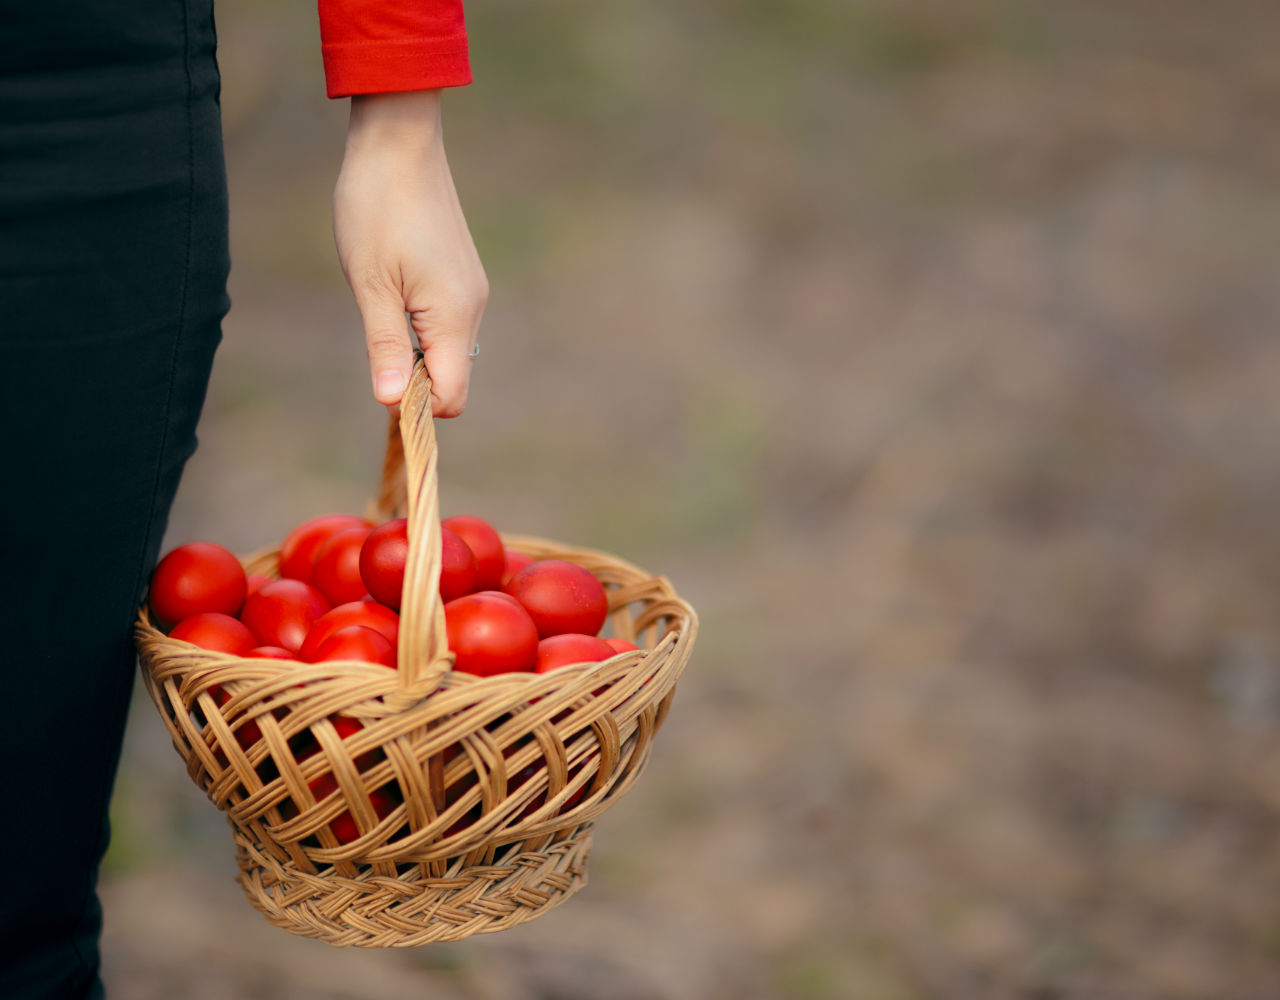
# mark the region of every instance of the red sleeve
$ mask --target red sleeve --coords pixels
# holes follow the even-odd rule
[[[463,85],[471,82],[467,39],[461,0],[318,0],[323,61],[329,98],[359,94],[410,91]]]

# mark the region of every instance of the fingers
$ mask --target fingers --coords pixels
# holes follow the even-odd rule
[[[413,367],[413,351],[406,322],[403,300],[399,293],[389,288],[380,288],[360,296],[358,302],[364,324],[374,395],[378,402],[388,406],[396,405],[402,397]]]
[[[452,308],[437,307],[409,313],[412,335],[406,324],[405,301],[398,291],[386,285],[367,285],[360,289],[357,299],[363,321],[375,400],[392,407],[399,403],[412,373],[414,358],[412,342],[415,338],[423,352],[426,369],[432,380],[433,415],[444,418],[459,416],[465,409],[473,361],[469,354],[476,342],[476,334],[487,297],[487,283],[481,271],[480,278],[466,295],[451,295]]]
[[[441,419],[459,416],[466,406],[473,361],[468,355],[475,342],[475,329],[478,325],[479,315],[460,329],[456,326],[446,330],[424,321],[417,313],[411,318],[424,354],[424,363],[432,382],[432,414]]]

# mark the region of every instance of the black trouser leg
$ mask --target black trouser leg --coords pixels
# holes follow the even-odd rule
[[[4,458],[0,506],[0,604],[6,621],[0,662],[0,860],[0,998],[100,997],[98,941],[102,915],[94,892],[98,865],[107,842],[106,816],[136,665],[130,636],[135,608],[157,553],[183,464],[195,448],[195,431],[227,302],[226,188],[221,145],[211,0],[50,3],[0,10],[0,416]]]

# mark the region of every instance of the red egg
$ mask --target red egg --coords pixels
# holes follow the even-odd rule
[[[501,584],[504,588],[513,576],[520,570],[535,561],[531,555],[507,549],[504,558],[504,570]]]
[[[364,543],[373,529],[367,525],[361,524],[339,529],[317,548],[309,582],[324,596],[331,606],[359,600],[366,594],[367,588],[360,574],[360,554]]]
[[[244,657],[258,644],[253,632],[240,621],[228,615],[215,612],[203,612],[187,617],[177,624],[169,633],[170,638],[182,640],[207,649]]]
[[[465,542],[476,556],[478,578],[474,590],[499,589],[502,585],[505,566],[505,551],[500,535],[490,523],[478,517],[467,515],[457,515],[441,521],[443,526],[455,532]]]
[[[362,517],[345,514],[332,514],[311,519],[294,528],[285,539],[279,553],[279,573],[281,577],[309,582],[317,550],[333,534],[347,527],[363,525],[372,528],[372,524]]]
[[[192,542],[173,549],[156,565],[150,580],[149,605],[161,625],[171,625],[201,612],[212,612],[235,616],[241,609],[246,597],[247,583],[245,572],[235,555],[223,547],[208,542]]]
[[[275,646],[257,646],[244,655],[248,658],[276,659],[283,660],[295,660],[296,654],[284,648]]]
[[[373,529],[365,540],[360,552],[359,571],[369,594],[380,603],[396,610],[400,609],[408,551],[407,518],[396,518]]]
[[[469,546],[457,533],[442,525],[441,532],[441,541],[442,545],[439,590],[442,602],[447,602],[482,589],[478,587],[478,573],[476,557]]]
[[[394,648],[398,644],[399,614],[371,599],[367,599],[343,604],[333,608],[314,621],[299,651],[299,658],[309,662],[314,660],[316,652],[322,642],[339,629],[354,625],[366,626],[382,634]]]
[[[564,633],[598,634],[608,615],[608,599],[603,584],[588,570],[571,562],[560,560],[544,560],[533,563],[516,573],[504,588],[504,592],[514,597],[530,614],[541,638]]]
[[[456,654],[455,671],[483,676],[506,672],[532,671],[536,664],[538,637],[536,627],[527,612],[508,596],[491,590],[461,597],[444,605],[449,648]]]
[[[246,603],[240,618],[253,632],[258,641],[253,645],[276,646],[297,653],[314,621],[329,610],[330,604],[316,589],[301,581],[292,579],[282,579],[263,585]]]
[[[350,625],[336,630],[319,644],[314,655],[314,662],[345,660],[355,660],[396,668],[396,649],[381,633],[362,625]]]
[[[536,672],[544,673],[566,665],[587,662],[599,662],[615,655],[614,649],[605,641],[591,635],[568,633],[563,633],[541,639],[538,644]]]

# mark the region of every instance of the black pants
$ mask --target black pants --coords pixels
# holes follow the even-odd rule
[[[4,998],[99,997],[97,867],[107,842],[107,813],[136,666],[130,631],[135,609],[158,550],[183,465],[195,448],[195,430],[227,304],[227,225],[212,0],[0,0],[0,429],[3,451],[0,496],[0,603],[4,624],[0,668],[0,994]]]

